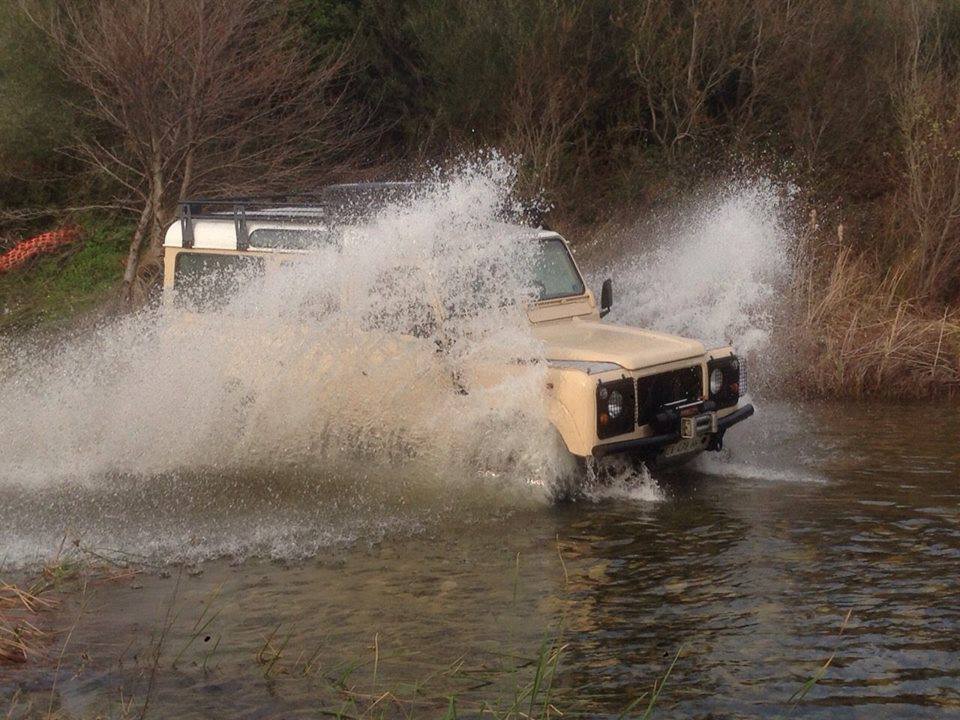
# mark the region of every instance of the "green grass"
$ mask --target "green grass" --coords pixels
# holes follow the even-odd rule
[[[78,220],[82,228],[82,239],[56,254],[35,258],[24,267],[0,275],[0,332],[61,324],[99,305],[112,295],[121,279],[123,268],[122,264],[132,228],[125,220],[109,216],[84,216]]]

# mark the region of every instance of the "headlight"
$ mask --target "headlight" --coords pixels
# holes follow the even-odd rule
[[[717,408],[723,408],[735,406],[743,393],[742,378],[743,367],[741,362],[734,354],[708,361],[708,383],[710,394],[710,399],[715,403]]]
[[[608,412],[611,419],[615,420],[621,416],[623,411],[623,396],[620,391],[615,390],[611,392],[607,401]]]
[[[598,384],[596,391],[597,415],[597,436],[602,439],[634,431],[635,426],[635,387],[633,379],[624,377],[620,379]]]
[[[715,368],[710,372],[709,385],[710,395],[717,395],[723,387],[724,376],[722,370],[719,368]]]

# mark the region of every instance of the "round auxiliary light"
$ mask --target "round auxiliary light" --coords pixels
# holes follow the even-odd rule
[[[609,415],[611,419],[616,419],[620,417],[623,412],[623,396],[621,392],[615,390],[610,393],[607,406]]]
[[[711,394],[714,395],[718,394],[722,388],[723,382],[723,372],[718,368],[714,368],[711,373],[709,380],[709,389]]]

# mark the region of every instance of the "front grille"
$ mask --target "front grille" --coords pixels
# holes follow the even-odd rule
[[[676,406],[701,400],[703,391],[703,375],[700,365],[639,378],[637,383],[638,424],[648,424],[658,412],[666,406]]]

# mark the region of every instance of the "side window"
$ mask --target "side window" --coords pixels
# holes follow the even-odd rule
[[[299,249],[304,250],[327,245],[334,245],[337,241],[336,235],[330,230],[318,227],[309,230],[303,229],[264,228],[253,231],[250,235],[249,243],[251,247],[277,249]]]
[[[213,310],[224,306],[238,291],[244,285],[254,278],[262,276],[264,271],[264,259],[258,256],[186,252],[181,252],[176,255],[174,275],[174,287],[175,299],[178,305],[197,311]]]

